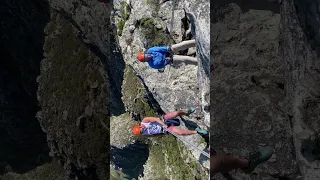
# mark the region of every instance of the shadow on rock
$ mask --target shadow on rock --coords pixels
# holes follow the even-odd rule
[[[313,141],[309,139],[310,140],[306,140],[302,141],[301,148],[301,152],[304,157],[310,162],[314,162],[315,161],[320,160],[320,139]]]
[[[175,67],[173,68],[177,69],[182,66],[182,64],[188,65],[192,65],[197,66],[198,64],[198,62],[196,62],[188,60],[180,61],[182,60],[175,60],[173,66],[171,67]]]
[[[111,160],[116,167],[117,170],[117,168],[121,168],[124,173],[132,178],[138,179],[138,175],[143,175],[144,168],[143,166],[146,162],[149,156],[149,145],[141,143],[142,142],[137,142],[133,144],[131,144],[121,149],[114,146],[111,146]]]
[[[193,130],[197,128],[198,127],[200,126],[196,125],[198,124],[190,120],[185,119],[182,117],[180,117],[181,119],[185,124],[185,125],[188,129],[192,129]]]
[[[36,79],[40,72],[40,62],[43,58],[44,30],[45,25],[49,22],[49,6],[46,1],[32,0],[30,1],[5,1],[1,3],[1,28],[0,32],[1,36],[0,51],[1,60],[0,65],[0,145],[0,174],[6,171],[11,170],[19,173],[23,173],[47,162],[51,159],[48,155],[49,151],[46,139],[46,135],[41,129],[35,115],[38,109],[38,105],[36,93],[37,89],[37,84]]]
[[[121,51],[117,43],[115,35],[112,33],[110,33],[110,57],[105,57],[101,55],[101,59],[105,66],[106,71],[107,71],[110,82],[110,114],[113,116],[118,116],[124,113],[125,111],[125,107],[121,98],[122,96],[122,87],[121,87],[123,82],[125,65]],[[101,52],[97,54],[102,54]]]

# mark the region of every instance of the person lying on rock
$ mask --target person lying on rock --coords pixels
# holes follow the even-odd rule
[[[218,173],[220,173],[224,174],[236,169],[241,169],[244,173],[248,174],[252,173],[257,166],[262,163],[266,162],[272,156],[273,152],[272,148],[270,147],[263,147],[252,153],[251,152],[249,158],[241,158],[233,156],[227,155],[218,155],[214,152],[210,154],[210,179],[214,179],[213,176]]]
[[[186,135],[198,134],[202,135],[206,135],[209,133],[205,130],[202,130],[198,128],[194,130],[187,130],[176,127],[180,125],[180,123],[179,119],[174,119],[179,116],[186,115],[188,116],[196,110],[194,108],[190,108],[186,111],[183,111],[183,110],[171,112],[163,116],[164,121],[158,118],[154,117],[147,117],[143,119],[140,125],[138,125],[134,126],[132,130],[133,134],[138,135],[150,136],[161,135],[169,134],[171,132],[177,135],[185,136]]]
[[[157,46],[150,48],[145,52],[141,52],[138,56],[137,59],[141,62],[148,62],[149,66],[154,69],[163,70],[168,64],[172,64],[174,60],[184,61],[185,60],[196,62],[198,60],[194,57],[178,55],[172,55],[175,53],[179,52],[179,51],[187,49],[191,47],[195,47],[195,40],[188,40],[177,44],[175,44],[171,46]]]

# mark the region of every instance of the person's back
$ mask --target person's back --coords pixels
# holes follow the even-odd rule
[[[143,125],[147,128],[145,130],[140,133],[145,136],[149,136],[163,134],[163,129],[161,125],[159,123],[155,122],[151,122],[145,123],[147,122],[141,122],[141,125]]]
[[[195,47],[196,43],[197,42],[193,39],[191,40],[183,41],[183,42],[176,44],[168,46],[156,46],[151,48],[147,50],[147,52],[140,52],[137,58],[140,62],[148,62],[149,66],[154,69],[158,69],[159,72],[164,72],[160,70],[162,70],[169,64],[173,64],[173,61],[177,60],[179,61],[183,61],[185,60],[197,63],[197,58],[188,56],[178,55],[174,55],[174,53],[178,53],[179,51],[187,49],[193,47]]]

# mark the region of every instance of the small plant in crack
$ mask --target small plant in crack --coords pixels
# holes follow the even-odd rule
[[[131,11],[131,9],[129,5],[127,3],[123,2],[121,6],[120,15],[122,19],[119,21],[117,25],[118,29],[118,35],[121,36],[123,31],[123,29],[127,20],[129,19]]]

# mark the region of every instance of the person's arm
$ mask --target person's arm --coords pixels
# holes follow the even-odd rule
[[[159,52],[155,53],[153,55],[152,61],[149,62],[149,66],[151,63],[151,67],[155,68],[156,69],[161,69],[165,67],[168,63],[167,63],[166,59],[163,58],[163,56],[161,56]]]
[[[150,48],[148,51],[148,53],[154,52],[167,53],[169,49],[169,47],[167,46],[157,46]]]
[[[146,123],[151,122],[156,122],[160,124],[165,127],[167,127],[167,125],[162,121],[158,118],[152,117],[147,117],[145,118],[141,121]]]

